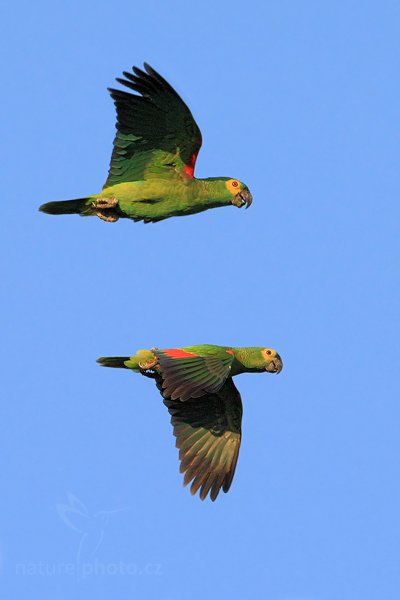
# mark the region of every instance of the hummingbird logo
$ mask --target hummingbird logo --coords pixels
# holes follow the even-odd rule
[[[84,503],[72,493],[68,492],[67,496],[68,504],[57,504],[56,509],[59,516],[66,526],[80,534],[80,539],[77,554],[77,563],[78,569],[83,562],[93,560],[103,541],[106,530],[112,516],[127,509],[127,507],[113,510],[103,510],[95,512],[90,512]]]

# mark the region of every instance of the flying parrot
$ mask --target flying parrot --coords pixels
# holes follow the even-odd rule
[[[198,492],[202,501],[209,495],[213,502],[221,489],[227,493],[232,482],[238,458],[241,440],[242,403],[240,394],[233,382],[233,377],[242,373],[258,373],[262,372],[279,373],[282,368],[282,360],[275,350],[262,347],[244,347],[240,348],[211,345],[197,345],[184,348],[140,350],[132,357],[104,357],[97,360],[102,366],[131,369],[155,380],[157,386],[169,411],[181,463],[179,472],[184,473],[184,486],[190,483],[192,496]]]
[[[145,63],[143,70],[133,66],[133,72],[123,72],[124,78],[116,78],[117,82],[136,92],[135,94],[115,89],[108,89],[115,103],[117,115],[116,132],[108,177],[100,193],[79,199],[46,203],[39,207],[41,211],[50,214],[79,214],[83,216],[97,216],[106,222],[114,222],[121,218],[129,218],[135,221],[155,222],[174,216],[185,216],[217,207],[233,205],[240,208],[245,205],[248,209],[253,199],[247,186],[237,179],[226,177],[215,177],[200,179],[194,177],[195,162],[202,143],[201,133],[188,107],[163,77]]]

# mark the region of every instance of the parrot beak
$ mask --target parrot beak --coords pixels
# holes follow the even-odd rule
[[[235,196],[232,201],[232,204],[240,208],[245,205],[246,205],[246,210],[251,205],[252,201],[253,201],[252,196],[248,189],[244,189],[244,190],[235,195]]]
[[[276,373],[276,374],[280,373],[283,367],[283,363],[279,355],[277,353],[275,357],[275,358],[269,362],[265,368],[266,371],[272,373]]]

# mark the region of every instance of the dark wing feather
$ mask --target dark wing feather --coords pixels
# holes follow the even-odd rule
[[[200,497],[203,501],[209,493],[212,502],[216,499],[221,489],[227,493],[232,483],[238,458],[241,440],[242,403],[240,395],[230,376],[217,393],[209,393],[197,399],[191,399],[184,403],[165,397],[165,391],[162,384],[162,377],[155,375],[156,382],[171,416],[171,420],[181,463],[179,472],[184,473],[184,486],[191,482],[191,494],[199,493]]]
[[[206,393],[215,393],[220,389],[230,374],[231,366],[234,359],[233,355],[226,352],[226,356],[218,357],[212,355],[206,356],[196,356],[181,358],[177,358],[169,356],[166,351],[160,350],[153,351],[158,360],[158,366],[163,379],[163,383],[164,395],[174,400],[187,401],[191,398],[197,398],[202,396]]]
[[[134,94],[115,89],[108,89],[115,103],[117,114],[117,131],[107,180],[104,187],[109,187],[118,183],[141,180],[150,177],[165,176],[166,173],[177,176],[193,176],[195,162],[202,143],[201,133],[189,109],[170,84],[145,62],[145,71],[133,66],[133,73],[123,72],[124,78],[117,78],[118,82],[136,93]]]

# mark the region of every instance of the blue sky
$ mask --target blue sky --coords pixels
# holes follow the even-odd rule
[[[51,600],[103,598],[174,600],[213,598],[266,598],[274,600],[398,600],[400,580],[399,387],[398,381],[399,327],[399,13],[398,2],[234,1],[206,2],[61,2],[37,1],[3,6],[2,180],[2,354],[0,553],[2,597]],[[106,89],[123,70],[147,60],[183,95],[203,132],[204,144],[197,163],[197,176],[232,176],[247,182],[255,199],[249,211],[228,208],[152,225],[42,215],[36,210],[40,203],[98,193],[106,177],[114,132],[114,108]],[[183,489],[168,414],[151,382],[127,372],[100,369],[94,359],[106,354],[131,354],[139,348],[180,346],[201,343],[272,346],[282,354],[285,369],[278,377],[246,375],[236,379],[244,401],[243,445],[231,493],[203,503]]]

